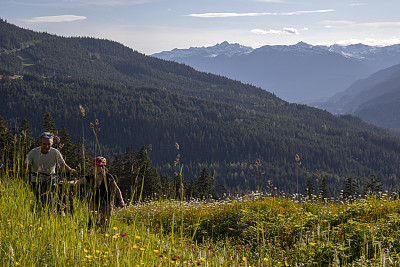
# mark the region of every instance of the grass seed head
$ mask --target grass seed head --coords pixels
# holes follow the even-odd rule
[[[85,115],[85,110],[82,105],[79,105],[80,111],[83,118]]]

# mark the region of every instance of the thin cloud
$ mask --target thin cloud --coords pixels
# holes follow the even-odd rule
[[[159,1],[160,0],[41,0],[43,1],[38,1],[34,3],[24,3],[22,4],[28,5],[39,6],[52,7],[56,7],[60,8],[69,7],[69,8],[73,7],[77,7],[100,6],[127,6],[144,4],[152,2]]]
[[[336,41],[328,42],[323,42],[316,44],[319,45],[323,45],[328,46],[336,44],[347,46],[347,45],[358,44],[363,44],[373,46],[388,46],[398,44],[400,43],[400,38],[392,37],[393,38],[383,39],[368,38],[362,39],[352,39]]]
[[[284,28],[281,30],[270,30],[266,31],[261,29],[255,29],[251,30],[251,34],[252,33],[260,35],[289,35],[293,34],[295,35],[299,35],[299,33],[297,29],[293,28]]]
[[[364,3],[354,3],[350,4],[350,6],[362,6],[367,4]]]
[[[400,27],[400,22],[393,21],[391,22],[369,22],[359,23],[352,21],[340,21],[326,20],[328,21],[323,21],[320,23],[326,27],[350,27],[348,26],[355,27],[378,28],[395,28]]]
[[[30,19],[25,19],[22,21],[29,23],[52,23],[67,22],[71,22],[73,21],[84,20],[88,18],[84,16],[70,15],[60,15],[58,16],[48,16],[38,17],[34,17]]]
[[[277,16],[281,15],[282,16],[299,15],[303,14],[322,13],[330,12],[335,11],[332,9],[325,9],[327,10],[322,10],[302,11],[287,12],[279,13],[264,12],[256,13],[223,13],[225,12],[217,13],[198,13],[185,15],[190,17],[205,18],[218,18],[239,17],[246,17],[265,16],[270,15]]]
[[[355,23],[354,21],[336,20],[326,20],[322,22],[323,24],[332,25],[350,25]]]
[[[259,2],[274,3],[283,3],[286,1],[282,0],[255,0],[255,2]]]
[[[368,23],[360,23],[355,25],[357,25],[376,28],[394,27],[398,27],[400,26],[400,22],[370,22]]]
[[[123,6],[136,5],[145,4],[150,2],[154,2],[157,0],[70,0],[70,2],[73,2],[79,5],[92,6]]]

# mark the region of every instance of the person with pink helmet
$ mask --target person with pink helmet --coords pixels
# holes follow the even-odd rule
[[[105,157],[96,157],[92,162],[93,170],[90,174],[78,180],[68,182],[71,185],[79,185],[89,183],[89,210],[90,208],[89,225],[91,226],[96,223],[107,230],[109,226],[113,209],[112,192],[114,192],[119,200],[120,207],[126,207],[125,203],[123,199],[121,191],[112,175],[108,171],[106,167],[107,161]]]

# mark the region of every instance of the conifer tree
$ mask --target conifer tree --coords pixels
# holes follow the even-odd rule
[[[324,177],[320,179],[321,183],[319,186],[319,197],[323,200],[327,199],[328,197],[329,199],[329,190],[328,192],[326,177]]]
[[[30,146],[33,146],[34,139],[32,137],[32,131],[30,122],[26,119],[24,119],[20,125],[18,130],[20,135],[22,135],[24,138],[24,142],[28,144],[30,144]]]
[[[125,194],[127,198],[131,198],[132,190],[132,186],[136,183],[138,178],[139,172],[138,164],[136,154],[133,148],[128,147],[123,155],[116,156],[113,162],[112,166],[111,171],[118,179],[118,183],[121,190]]]
[[[167,175],[160,175],[161,183],[161,191],[162,195],[167,197],[170,198],[175,197],[175,190],[173,178]]]
[[[57,129],[54,121],[49,112],[48,112],[44,115],[43,120],[43,130],[49,132],[50,132],[55,135],[57,134]]]
[[[4,125],[4,120],[0,115],[0,161],[4,163],[2,163],[4,166],[5,161],[5,158],[2,157],[6,154],[5,152],[6,148],[5,146],[7,138],[7,134],[8,130],[5,124]]]
[[[214,195],[214,189],[212,183],[211,178],[206,168],[203,168],[196,182],[195,187],[195,197],[203,199],[203,198],[207,198],[215,196]]]
[[[11,158],[13,154],[13,146],[15,138],[14,139],[15,133],[11,131],[10,131],[5,123],[3,118],[0,115],[0,156],[2,159],[3,164],[3,169],[7,169],[4,167],[8,162],[12,162]]]
[[[185,196],[186,194],[187,199],[191,199],[194,195],[195,191],[195,183],[193,179],[191,180],[187,183],[186,191]]]
[[[382,185],[377,179],[375,174],[371,174],[366,181],[366,182],[364,190],[364,196],[368,194],[373,194],[382,190]]]
[[[61,152],[63,156],[65,161],[68,162],[68,166],[73,166],[74,168],[78,165],[79,161],[77,145],[72,142],[70,138],[70,135],[65,126],[62,126],[61,132],[60,135],[60,152]]]
[[[19,134],[19,139],[18,141],[20,142],[19,147],[21,155],[27,155],[29,151],[33,148],[35,143],[35,139],[32,138],[32,134],[31,125],[27,119],[24,119],[20,125],[18,130]]]
[[[305,195],[306,195],[308,199],[312,199],[313,195],[315,192],[315,188],[314,183],[313,183],[311,178],[309,178],[309,180],[308,178],[306,182]]]
[[[353,198],[358,192],[358,185],[357,185],[355,180],[351,177],[350,177],[346,179],[345,182],[343,193],[343,199],[349,200]]]
[[[5,145],[6,141],[7,138],[6,138],[8,130],[7,126],[4,124],[4,120],[0,115],[0,149],[3,150]]]
[[[142,200],[150,197],[159,196],[161,192],[161,180],[159,176],[155,167],[151,166],[151,162],[148,153],[147,147],[143,146],[137,155],[138,166],[139,170],[137,182],[134,185],[134,190],[137,194],[133,197],[137,200]]]

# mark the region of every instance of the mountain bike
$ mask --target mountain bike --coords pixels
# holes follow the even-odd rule
[[[31,188],[36,198],[36,202],[39,207],[46,208],[50,210],[65,215],[68,211],[72,216],[73,212],[73,196],[71,191],[67,190],[68,188],[65,186],[67,177],[63,177],[56,175],[51,175],[47,173],[35,172],[31,172],[29,173]]]

